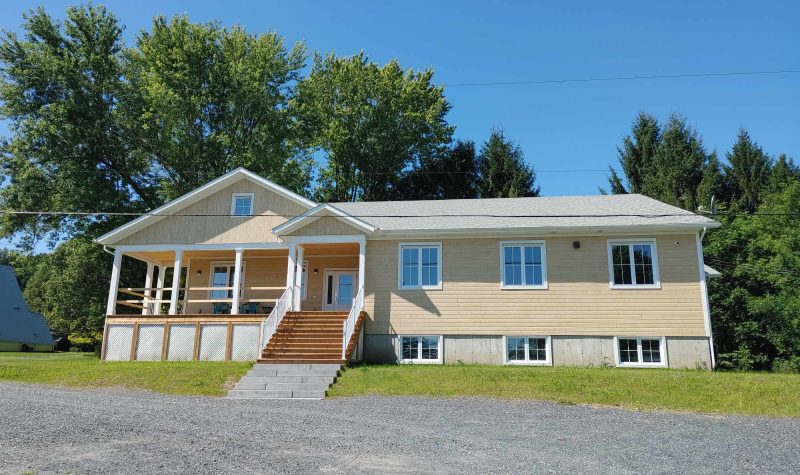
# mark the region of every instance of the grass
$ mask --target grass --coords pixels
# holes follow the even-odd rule
[[[709,413],[730,413],[772,416],[800,417],[800,375],[761,373],[737,373],[688,370],[551,367],[523,367],[468,365],[362,365],[346,370],[328,394],[335,397],[371,395],[454,397],[484,397],[514,400],[532,399],[552,401],[565,404],[582,404],[614,406],[638,410],[661,410]]]
[[[49,384],[72,387],[111,388],[123,388],[144,389],[167,394],[221,396],[225,395],[228,386],[233,384],[252,367],[252,363],[226,362],[102,362],[92,353],[69,353],[0,353],[0,381],[9,381],[31,383]]]

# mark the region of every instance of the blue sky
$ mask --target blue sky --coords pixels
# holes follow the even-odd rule
[[[379,63],[396,57],[405,68],[434,68],[438,83],[486,82],[760,70],[800,69],[798,53],[800,6],[795,2],[486,2],[460,1],[346,2],[205,0],[201,1],[105,1],[126,27],[126,39],[132,44],[138,30],[149,27],[153,15],[187,13],[193,21],[219,20],[226,25],[241,24],[251,32],[277,31],[291,43],[303,40],[310,49],[349,55],[362,50]],[[646,110],[663,119],[672,111],[683,113],[700,132],[708,149],[724,154],[730,148],[739,127],[745,127],[769,154],[784,152],[800,160],[800,74],[482,87],[453,87],[445,90],[452,107],[448,120],[457,127],[456,136],[481,142],[493,127],[505,128],[507,136],[518,142],[539,173],[538,180],[544,195],[596,194],[605,181],[605,172],[555,173],[551,170],[598,170],[616,163],[615,147],[627,132],[637,111]],[[0,28],[18,29],[23,11],[42,3],[52,15],[61,17],[66,7],[77,2],[38,2],[16,1],[0,5]]]

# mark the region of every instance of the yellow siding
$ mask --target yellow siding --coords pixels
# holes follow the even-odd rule
[[[245,269],[243,285],[245,289],[243,299],[277,299],[283,292],[286,284],[287,256],[273,257],[247,258],[245,252]],[[211,267],[212,263],[226,263],[233,264],[234,259],[192,259],[189,265],[188,273],[189,281],[189,300],[205,300],[210,299],[210,290],[191,290],[192,287],[210,287]],[[212,314],[212,303],[196,303],[188,302],[186,314]],[[247,287],[280,287],[280,290],[251,290]]]
[[[363,232],[342,221],[341,219],[333,216],[322,216],[316,220],[288,234],[289,235],[298,236],[321,235],[352,235],[363,234]]]
[[[246,179],[243,179],[177,212],[180,215],[222,215],[220,216],[175,216],[167,217],[121,240],[118,244],[157,244],[226,243],[275,242],[279,240],[271,232],[272,228],[299,214],[305,213],[306,208]],[[253,210],[253,218],[230,217],[232,193],[254,193]]]
[[[368,241],[366,269],[366,309],[370,316],[366,329],[366,333],[377,334],[525,335],[580,335],[701,336],[705,334],[699,280],[699,272],[694,235],[657,237],[661,289],[609,289],[607,237],[546,238],[549,288],[545,290],[500,290],[500,239],[455,239],[442,241],[443,290],[397,290],[398,241]],[[581,240],[581,249],[572,249],[573,240]]]

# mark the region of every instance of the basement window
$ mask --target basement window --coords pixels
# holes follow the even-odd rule
[[[399,347],[398,349],[399,353],[398,358],[401,363],[432,364],[437,364],[442,363],[442,336],[398,336]]]
[[[551,365],[551,338],[548,336],[508,336],[504,337],[505,345],[504,364],[530,365]]]
[[[630,367],[663,367],[667,366],[665,353],[666,349],[665,341],[665,337],[615,337],[615,342],[617,361],[617,366]]]

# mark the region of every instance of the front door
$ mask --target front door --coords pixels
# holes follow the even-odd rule
[[[323,310],[330,311],[350,311],[356,291],[358,271],[354,270],[326,270],[324,276],[324,287]]]

